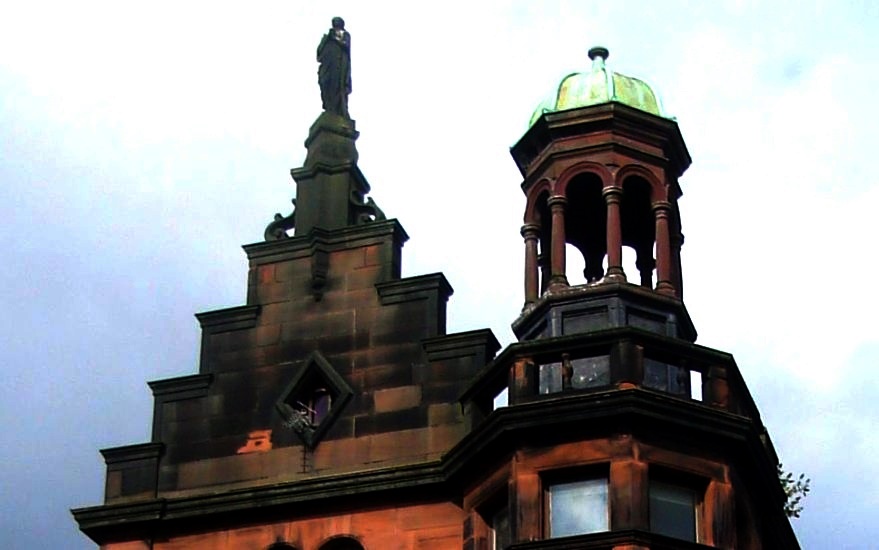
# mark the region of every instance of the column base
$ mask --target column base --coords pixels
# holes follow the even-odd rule
[[[627,282],[627,278],[625,273],[622,267],[614,266],[610,266],[605,275],[604,280],[610,282]]]
[[[670,296],[676,296],[676,289],[670,281],[658,281],[655,289],[658,293]]]
[[[556,275],[551,278],[547,291],[551,293],[556,291],[567,290],[570,286],[567,279],[565,275]]]

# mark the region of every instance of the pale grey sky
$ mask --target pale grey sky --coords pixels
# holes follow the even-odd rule
[[[677,117],[695,163],[682,180],[686,302],[704,344],[734,353],[787,467],[811,475],[814,487],[802,518],[793,522],[804,548],[868,548],[879,534],[873,515],[879,500],[879,446],[873,431],[879,423],[879,334],[874,312],[879,300],[873,239],[879,232],[879,186],[872,174],[879,84],[879,9],[871,2],[733,2],[313,2],[22,2],[0,5],[0,245],[8,257],[0,274],[0,418],[6,428],[0,475],[0,548],[90,548],[66,509],[101,503],[103,469],[97,449],[147,440],[153,403],[145,381],[196,372],[199,335],[193,312],[243,304],[247,263],[238,245],[258,241],[275,211],[289,212],[293,189],[288,170],[302,163],[307,129],[320,110],[314,49],[332,16],[342,15],[352,36],[353,88],[349,107],[360,131],[360,164],[383,211],[400,220],[412,238],[404,249],[404,275],[444,271],[456,291],[449,304],[450,331],[490,327],[505,344],[522,302],[521,190],[508,148],[520,137],[535,106],[565,73],[588,68],[587,48],[600,43],[610,49],[609,67],[652,83],[669,113]]]

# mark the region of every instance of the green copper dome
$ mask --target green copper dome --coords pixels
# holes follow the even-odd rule
[[[605,62],[609,54],[608,49],[601,47],[595,47],[589,50],[589,56],[592,61],[592,68],[590,72],[582,73],[573,73],[563,78],[554,94],[539,104],[530,119],[529,128],[545,113],[560,111],[615,101],[660,116],[664,116],[658,98],[649,85],[639,79],[623,75],[606,69]]]

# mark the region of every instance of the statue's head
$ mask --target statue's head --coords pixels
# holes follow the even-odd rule
[[[343,19],[340,17],[334,17],[332,20],[332,28],[336,30],[344,30],[345,23]]]

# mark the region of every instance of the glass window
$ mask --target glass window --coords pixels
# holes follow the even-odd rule
[[[697,524],[697,505],[698,501],[696,491],[690,488],[651,480],[649,491],[649,503],[650,525],[651,531],[679,539],[696,542]]]
[[[493,550],[502,550],[511,544],[511,532],[510,525],[509,508],[505,505],[497,510],[491,517],[491,543],[490,548]]]
[[[332,400],[332,396],[326,388],[318,387],[312,393],[310,401],[307,406],[310,420],[313,426],[317,426],[328,416],[330,409]]]
[[[573,389],[580,389],[605,386],[610,385],[610,365],[609,356],[592,357],[576,359],[572,361],[573,373],[571,384]]]
[[[549,487],[549,525],[550,537],[560,537],[606,531],[609,529],[608,504],[608,485],[607,478],[600,478],[574,482],[554,484]]]
[[[680,367],[648,358],[644,358],[644,386],[673,394],[690,396],[689,381],[690,383],[690,372]]]
[[[583,389],[607,386],[610,382],[610,359],[608,355],[603,356],[589,357],[544,364],[539,366],[539,394],[555,393],[570,389]]]
[[[544,364],[539,365],[539,394],[545,394],[554,393],[562,391],[562,365],[559,361],[554,363]]]

